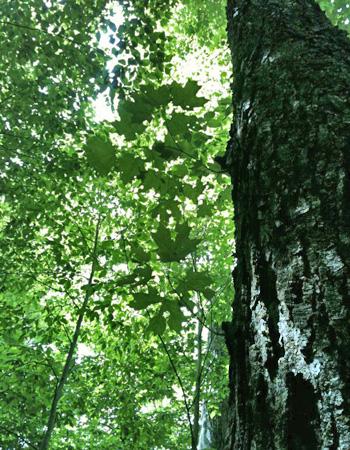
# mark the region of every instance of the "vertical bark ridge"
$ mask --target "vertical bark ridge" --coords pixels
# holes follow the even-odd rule
[[[238,263],[234,271],[235,296],[232,330],[228,336],[231,359],[231,410],[226,449],[334,449],[350,449],[350,285],[350,42],[345,33],[333,27],[313,0],[228,0],[228,33],[232,54],[234,78],[233,97],[235,116],[233,127],[232,175],[236,228],[236,256]]]

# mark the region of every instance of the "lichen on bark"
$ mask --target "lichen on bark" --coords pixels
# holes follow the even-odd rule
[[[231,361],[231,383],[230,412],[227,430],[226,449],[350,449],[350,302],[349,276],[350,268],[350,42],[345,33],[333,27],[315,2],[310,0],[228,0],[228,32],[234,71],[233,100],[235,113],[232,152],[232,177],[236,227],[236,257],[238,262],[234,272],[235,294],[232,341],[229,346]]]

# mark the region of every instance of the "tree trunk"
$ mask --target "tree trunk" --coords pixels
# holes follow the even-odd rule
[[[230,417],[228,423],[226,449],[293,449],[350,449],[350,287],[349,282],[350,256],[350,42],[345,33],[333,27],[318,6],[310,0],[228,0],[229,41],[231,46],[235,81],[233,88],[235,118],[227,158],[231,165],[236,226],[236,265],[234,277],[236,295],[233,308],[233,324],[224,326],[231,360],[230,371]]]

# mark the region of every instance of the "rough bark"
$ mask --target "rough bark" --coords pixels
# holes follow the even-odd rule
[[[233,92],[235,117],[228,159],[231,163],[236,227],[236,253],[237,265],[234,271],[235,295],[232,326],[226,325],[227,341],[231,359],[230,372],[231,396],[226,449],[296,449],[350,449],[350,280],[350,42],[345,34],[331,25],[313,0],[228,0],[229,41],[232,51],[234,78]]]

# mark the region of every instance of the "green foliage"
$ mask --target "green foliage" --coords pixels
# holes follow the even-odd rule
[[[320,7],[324,10],[331,21],[335,25],[342,29],[346,30],[349,35],[350,31],[350,3],[346,0],[318,0]]]
[[[226,2],[221,0],[208,0],[201,2],[194,0],[183,0],[179,13],[179,17],[174,25],[180,36],[183,35],[187,36],[190,35],[192,39],[197,39],[199,44],[204,47],[208,47],[213,50],[218,48],[226,42],[225,28],[222,24],[226,22]],[[187,42],[183,42],[185,49],[187,49],[188,38]]]
[[[6,20],[0,31],[2,51],[0,98],[4,125],[0,137],[0,184],[2,192],[0,207],[0,269],[1,291],[0,374],[2,381],[0,407],[0,446],[7,449],[41,445],[54,396],[80,316],[82,323],[58,409],[49,448],[106,449],[189,449],[191,440],[188,423],[196,401],[195,381],[198,376],[197,360],[200,353],[202,381],[199,398],[206,400],[210,411],[217,411],[226,393],[226,358],[219,323],[229,317],[232,294],[230,272],[233,228],[229,182],[214,164],[213,157],[225,149],[230,121],[229,83],[226,78],[227,50],[218,55],[218,78],[213,88],[208,58],[216,44],[211,41],[208,48],[195,41],[187,52],[204,62],[184,78],[181,72],[182,44],[188,37],[187,4],[179,9],[168,1],[123,1],[124,24],[116,28],[113,12],[103,1],[59,2],[11,2],[3,8]],[[109,82],[110,96],[115,99],[118,116],[114,122],[93,123],[90,102]],[[116,66],[110,75],[105,69],[109,53],[98,48],[97,41],[103,35],[109,35]],[[224,23],[213,33],[217,23],[211,27],[213,37],[223,33]],[[98,223],[101,229],[93,252]]]

